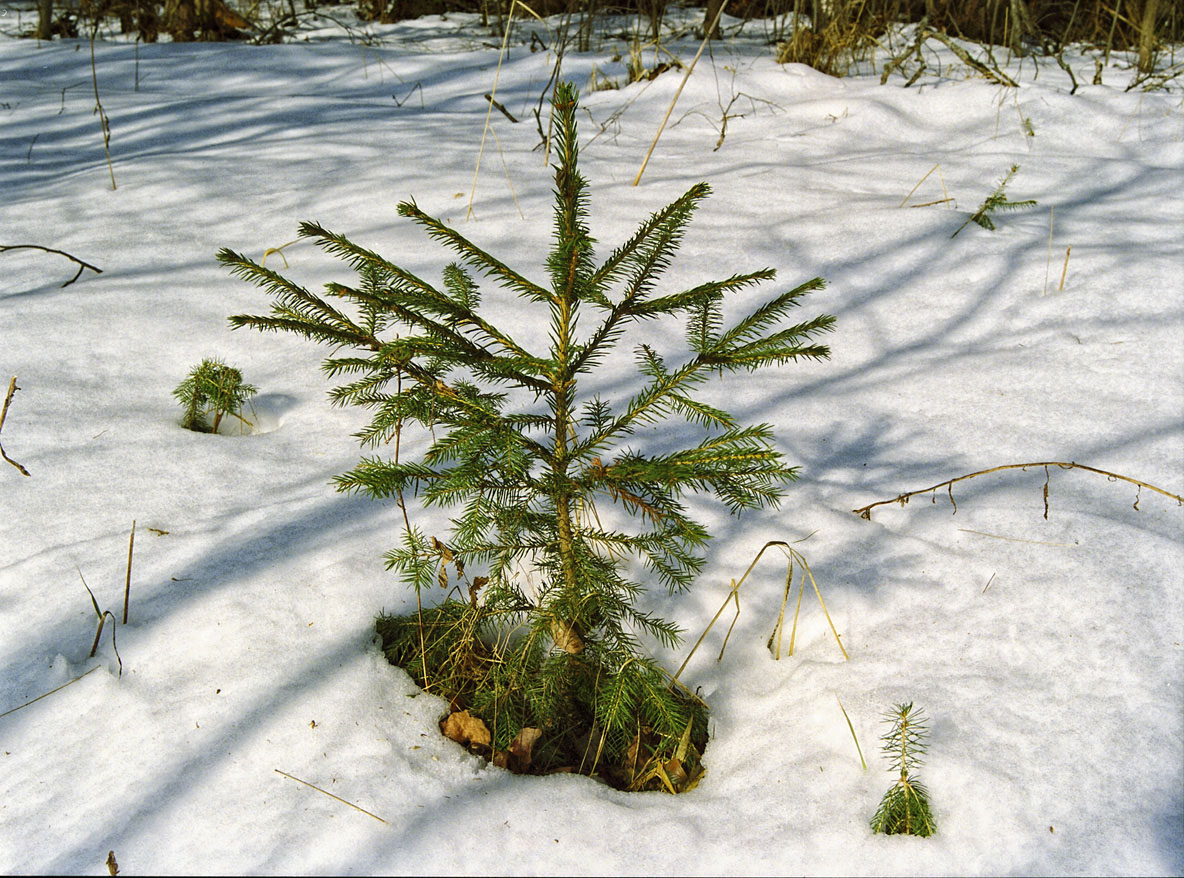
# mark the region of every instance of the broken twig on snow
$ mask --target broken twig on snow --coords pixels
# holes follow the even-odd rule
[[[89,269],[97,273],[102,273],[102,270],[61,250],[46,247],[38,245],[31,245],[22,244],[18,245],[0,245],[0,252],[11,250],[26,249],[34,249],[49,253],[61,255],[71,260],[80,266],[75,276],[61,285],[63,288],[70,285],[76,281],[84,269]]]
[[[1043,490],[1045,508],[1043,516],[1048,517],[1048,467],[1054,466],[1064,469],[1080,469],[1102,475],[1111,480],[1121,480],[1136,485],[1139,489],[1146,488],[1176,500],[1179,504],[1184,505],[1184,497],[1167,491],[1145,482],[1119,474],[1072,462],[1049,461],[997,466],[941,482],[928,488],[903,493],[892,499],[875,502],[852,511],[867,520],[871,520],[871,508],[892,503],[899,503],[902,507],[914,496],[934,492],[938,489],[945,487],[953,505],[955,515],[958,508],[952,493],[952,484],[994,472],[1013,469],[1025,470],[1036,467],[1045,467],[1046,477]],[[1139,499],[1137,495],[1133,508],[1138,509]]]
[[[0,430],[2,430],[9,406],[14,395],[15,391],[19,389],[16,384],[17,377],[13,375],[0,413]],[[30,476],[30,473],[19,463],[7,456],[3,449],[2,445],[0,445],[0,457],[12,465],[26,477]]]

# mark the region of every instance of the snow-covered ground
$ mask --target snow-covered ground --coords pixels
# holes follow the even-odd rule
[[[690,596],[652,602],[689,631],[688,649],[757,551],[770,539],[799,540],[851,657],[844,662],[815,600],[807,593],[796,655],[775,662],[764,645],[779,611],[785,568],[772,549],[742,589],[742,612],[719,663],[729,610],[683,674],[713,708],[706,778],[686,796],[621,793],[582,776],[519,777],[489,766],[436,731],[444,706],[383,660],[371,637],[374,615],[414,604],[380,560],[402,524],[395,507],[334,493],[328,481],[355,463],[361,413],[329,407],[318,349],[297,339],[228,330],[227,315],[266,310],[265,295],[229,276],[212,257],[224,245],[256,257],[293,240],[298,220],[315,219],[428,278],[451,258],[394,211],[408,197],[529,275],[540,277],[550,234],[551,186],[533,114],[555,56],[515,44],[497,74],[497,39],[456,18],[372,29],[371,46],[342,38],[279,46],[97,43],[95,73],[111,132],[112,190],[85,42],[0,39],[0,244],[59,248],[102,269],[62,288],[79,266],[34,249],[0,252],[0,392],[19,376],[0,442],[32,475],[0,465],[0,872],[103,873],[112,850],[123,873],[438,873],[1181,874],[1184,866],[1184,508],[1161,494],[1080,470],[1051,470],[1046,521],[1043,469],[1005,470],[954,485],[955,513],[945,490],[859,518],[851,509],[991,466],[1069,460],[1184,492],[1184,102],[1180,92],[1124,92],[1132,74],[1117,54],[1095,86],[1093,56],[1070,55],[1081,89],[1053,64],[1009,66],[1022,86],[1002,89],[951,62],[908,89],[873,72],[840,80],[774,61],[758,40],[722,40],[698,63],[638,187],[631,185],[682,74],[583,95],[581,168],[592,184],[592,228],[605,252],[698,179],[714,186],[667,278],[671,288],[768,265],[789,285],[821,274],[830,284],[803,307],[838,315],[831,360],[723,382],[717,398],[746,422],[768,421],[801,476],[780,510],[733,519],[707,502],[696,507],[715,535],[705,575]],[[931,839],[873,836],[867,824],[892,778],[878,749],[882,713],[910,700],[932,717],[926,780],[939,830]],[[259,387],[254,434],[215,436],[183,431],[172,389],[202,357],[221,356]],[[584,88],[594,73],[624,83],[625,45],[603,40],[592,54],[567,53],[562,73]],[[267,257],[305,284],[349,279],[343,268],[304,242]],[[80,572],[102,608],[121,614],[129,529],[137,521],[128,624],[105,628],[97,656],[88,659],[97,621]],[[1016,163],[1006,195],[1039,205],[952,234]],[[636,385],[631,355],[602,376],[602,392],[620,397]],[[492,313],[530,328],[523,303],[485,290]],[[521,123],[495,112],[473,184],[494,79],[498,98]],[[443,514],[412,510],[417,525],[446,538]],[[656,326],[651,341],[676,344],[679,327]],[[863,771],[839,698],[870,765]],[[697,47],[687,39],[669,45],[686,62]]]

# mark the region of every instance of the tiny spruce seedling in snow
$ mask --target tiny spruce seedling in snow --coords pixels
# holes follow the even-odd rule
[[[243,383],[241,371],[216,359],[204,359],[172,393],[185,409],[182,425],[192,431],[218,433],[223,418],[228,414],[233,416],[246,426],[253,425],[242,416],[242,409],[258,391],[255,386]],[[211,424],[207,427],[206,416],[213,418]]]
[[[892,761],[894,771],[899,771],[899,778],[883,798],[871,822],[873,833],[915,835],[925,837],[932,836],[937,829],[930,808],[928,790],[915,775],[916,768],[923,763],[921,758],[926,752],[928,733],[924,712],[911,703],[898,705],[883,718],[891,729],[882,737],[884,754]]]
[[[397,209],[460,257],[444,269],[440,288],[318,224],[302,223],[300,233],[350,264],[359,277],[354,284],[330,283],[320,296],[228,249],[218,255],[234,274],[264,288],[274,299],[269,315],[230,317],[233,326],[295,333],[333,348],[324,370],[345,381],[330,394],[335,403],[368,407],[375,414],[358,436],[366,446],[382,446],[411,422],[430,430],[430,444],[416,461],[371,456],[337,479],[338,489],[402,501],[406,493],[458,510],[447,542],[408,524],[401,544],[385,556],[417,593],[417,612],[377,620],[387,656],[425,687],[489,728],[489,739],[473,722],[463,741],[510,767],[597,772],[620,787],[678,790],[694,785],[706,736],[706,705],[676,684],[642,645],[646,636],[669,648],[681,640],[678,626],[638,607],[644,585],[627,577],[626,557],[638,557],[672,594],[689,588],[701,566],[708,530],[690,518],[681,498],[690,493],[714,493],[733,514],[776,504],[795,472],[776,449],[770,425],[747,426],[695,395],[711,377],[829,356],[815,337],[833,329],[829,314],[787,323],[802,296],[825,285],[818,277],[775,296],[726,326],[722,300],[774,277],[774,270],[763,269],[660,294],[656,282],[673,259],[695,208],[710,192],[703,182],[651,216],[598,266],[587,224],[587,186],[577,167],[576,88],[564,82],[555,88],[552,108],[558,129],[553,239],[543,284],[529,279],[408,201]],[[666,316],[683,318],[688,353],[675,362],[643,342],[633,352],[642,386],[628,399],[612,401],[581,393],[581,380],[601,368],[628,329]],[[547,317],[549,333],[523,338],[483,314],[476,276],[483,276]],[[704,433],[697,445],[647,455],[633,446],[641,428],[681,418]],[[456,598],[423,602],[426,591],[449,580],[449,569],[467,581],[466,570],[483,569]],[[625,527],[604,527],[596,504],[617,504]]]

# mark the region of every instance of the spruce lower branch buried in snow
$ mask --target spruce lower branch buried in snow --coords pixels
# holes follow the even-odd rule
[[[999,183],[994,191],[987,197],[974,214],[967,220],[952,234],[951,238],[956,237],[960,231],[972,222],[988,230],[994,230],[995,226],[991,215],[997,210],[1016,210],[1037,205],[1036,200],[1012,201],[1008,200],[1005,191],[1006,185],[1019,170],[1019,165],[1012,165],[1009,171]]]

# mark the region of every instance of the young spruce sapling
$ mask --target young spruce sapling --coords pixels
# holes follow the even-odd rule
[[[829,349],[813,340],[834,326],[829,314],[787,323],[802,297],[825,283],[811,278],[725,326],[723,299],[775,277],[768,268],[661,294],[656,283],[674,257],[695,209],[711,190],[702,182],[650,217],[598,266],[589,232],[587,184],[577,169],[576,88],[564,82],[554,89],[553,112],[558,133],[554,183],[554,231],[543,284],[527,278],[408,200],[397,209],[458,255],[437,287],[344,236],[304,222],[299,233],[350,264],[359,277],[355,284],[329,283],[320,296],[239,254],[223,249],[218,257],[236,275],[265,289],[274,298],[270,314],[231,316],[232,326],[296,333],[334,349],[323,369],[344,382],[330,393],[334,402],[371,408],[373,419],[358,435],[364,446],[379,447],[411,422],[430,430],[428,448],[414,462],[370,456],[336,480],[338,489],[402,501],[405,493],[458,510],[447,544],[408,524],[402,543],[385,557],[416,591],[418,612],[378,619],[387,655],[427,688],[488,723],[494,757],[511,747],[522,729],[542,730],[530,764],[538,771],[568,766],[636,788],[646,776],[670,790],[693,779],[695,755],[706,741],[706,705],[679,688],[642,646],[643,635],[669,648],[681,640],[678,626],[638,607],[645,585],[627,576],[626,558],[637,557],[672,594],[688,589],[701,567],[709,531],[690,517],[681,499],[689,493],[713,493],[733,513],[777,504],[794,472],[776,449],[770,425],[747,426],[695,395],[711,377],[829,356]],[[664,317],[682,317],[689,353],[674,362],[644,342],[633,353],[643,386],[628,399],[612,401],[581,392],[581,380],[602,368],[628,329]],[[550,331],[524,338],[483,311],[477,275],[519,296],[522,308],[540,309]],[[641,430],[672,418],[703,431],[697,445],[648,454],[635,449]],[[464,597],[425,607],[420,595],[446,576],[447,563],[459,573],[481,567]],[[596,503],[617,503],[628,527],[602,526]]]

